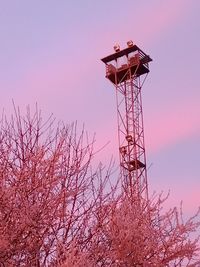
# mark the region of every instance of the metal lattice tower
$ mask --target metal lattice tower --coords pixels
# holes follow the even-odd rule
[[[126,190],[134,191],[146,198],[148,198],[148,191],[147,176],[146,161],[144,137],[143,116],[141,90],[147,75],[149,72],[149,67],[148,63],[153,60],[141,50],[138,46],[134,45],[132,41],[127,42],[128,47],[123,50],[117,45],[114,48],[116,52],[102,59],[106,66],[106,78],[110,80],[114,85],[116,89],[117,110],[118,124],[119,153],[120,157],[120,168],[123,185]]]

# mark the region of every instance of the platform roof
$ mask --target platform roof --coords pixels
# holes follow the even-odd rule
[[[101,59],[105,64],[118,58],[126,55],[126,56],[132,52],[138,51],[142,53],[144,56],[148,56],[136,45],[133,45],[133,46],[126,48],[118,52],[112,54]],[[149,61],[153,61],[152,60],[149,56]]]

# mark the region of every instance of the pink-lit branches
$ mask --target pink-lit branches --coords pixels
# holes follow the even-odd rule
[[[62,267],[74,266],[78,267],[82,266],[82,262],[86,262],[90,266],[105,266],[124,267],[141,266],[145,267],[156,266],[162,267],[169,266],[197,266],[200,264],[199,251],[199,242],[198,238],[192,240],[190,237],[191,233],[195,232],[199,226],[200,222],[195,222],[199,214],[192,218],[184,222],[182,218],[181,211],[179,213],[177,208],[172,209],[165,213],[161,214],[162,206],[164,200],[159,197],[155,200],[148,201],[140,198],[138,195],[128,197],[122,194],[116,200],[109,203],[100,209],[100,216],[96,213],[96,220],[90,229],[90,241],[86,248],[77,242],[74,242],[66,254],[66,260]]]
[[[12,267],[16,266],[51,267],[79,267],[86,266],[91,267],[100,266],[104,267],[155,266],[200,266],[198,237],[192,239],[191,234],[196,231],[199,226],[198,215],[184,222],[182,216],[182,211],[175,208],[165,212],[161,211],[164,200],[160,197],[148,200],[143,198],[133,190],[128,196],[119,186],[121,184],[117,178],[112,184],[113,175],[111,165],[106,171],[101,164],[94,170],[92,165],[94,154],[94,140],[89,140],[85,131],[79,131],[76,124],[66,126],[61,124],[56,126],[52,117],[44,123],[38,110],[33,114],[27,108],[27,113],[23,117],[17,109],[9,122],[4,116],[0,123],[0,266]]]
[[[28,108],[26,116],[22,116],[18,110],[15,110],[15,114],[10,121],[3,117],[0,126],[0,242],[0,263],[6,266],[45,266],[56,265],[62,258],[65,249],[73,242],[74,238],[78,238],[81,232],[84,231],[84,225],[87,225],[89,216],[95,205],[96,199],[104,188],[98,189],[97,183],[100,183],[100,188],[103,184],[100,180],[101,165],[93,172],[91,165],[93,154],[93,146],[94,140],[89,141],[86,133],[83,129],[78,135],[77,125],[73,124],[69,126],[60,125],[56,126],[52,118],[43,123],[40,112],[37,110],[32,116]],[[104,180],[104,184],[108,175]]]

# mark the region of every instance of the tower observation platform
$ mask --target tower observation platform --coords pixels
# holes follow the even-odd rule
[[[116,52],[101,59],[105,63],[106,71],[106,77],[115,87],[116,93],[118,128],[119,151],[120,161],[120,169],[124,188],[130,190],[135,190],[139,194],[141,194],[147,197],[148,193],[147,178],[146,161],[144,135],[143,116],[141,90],[147,75],[149,72],[149,64],[152,60],[149,55],[145,54],[140,48],[131,41],[127,41],[127,48],[121,50],[119,45],[114,46],[115,51]]]
[[[102,60],[106,65],[106,78],[108,78],[112,83],[116,84],[117,81],[117,84],[118,84],[124,81],[129,78],[128,74],[134,75],[138,77],[149,72],[149,70],[148,63],[153,60],[141,50],[137,45],[133,45],[133,46],[127,48],[121,51],[117,51],[117,52],[106,57],[102,58]],[[127,60],[127,61],[120,65],[116,66],[117,60],[122,57],[126,56]],[[115,79],[115,73],[117,73],[117,80],[116,82]],[[114,64],[110,63],[114,60]]]

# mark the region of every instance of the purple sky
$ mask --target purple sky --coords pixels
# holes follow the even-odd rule
[[[113,52],[113,46],[116,42],[120,44],[122,48],[126,46],[126,41],[131,39],[148,54],[152,57],[153,61],[150,67],[150,73],[143,88],[143,97],[145,132],[148,165],[151,166],[148,173],[150,190],[171,192],[169,205],[178,205],[182,199],[184,203],[184,210],[189,213],[195,211],[200,204],[199,190],[200,186],[200,81],[199,72],[200,52],[200,19],[199,15],[200,1],[196,0],[171,0],[165,1],[153,0],[149,1],[119,0],[99,1],[89,0],[65,1],[39,0],[31,1],[24,0],[16,1],[0,1],[0,32],[1,36],[0,49],[0,88],[1,92],[0,105],[9,114],[12,110],[12,98],[22,109],[29,103],[32,107],[37,101],[46,117],[53,112],[57,119],[69,123],[77,119],[80,124],[84,122],[91,135],[96,132],[96,147],[99,148],[109,141],[109,145],[96,157],[106,164],[112,154],[118,162],[116,106],[114,89],[111,83],[105,79],[105,70],[101,58]]]

